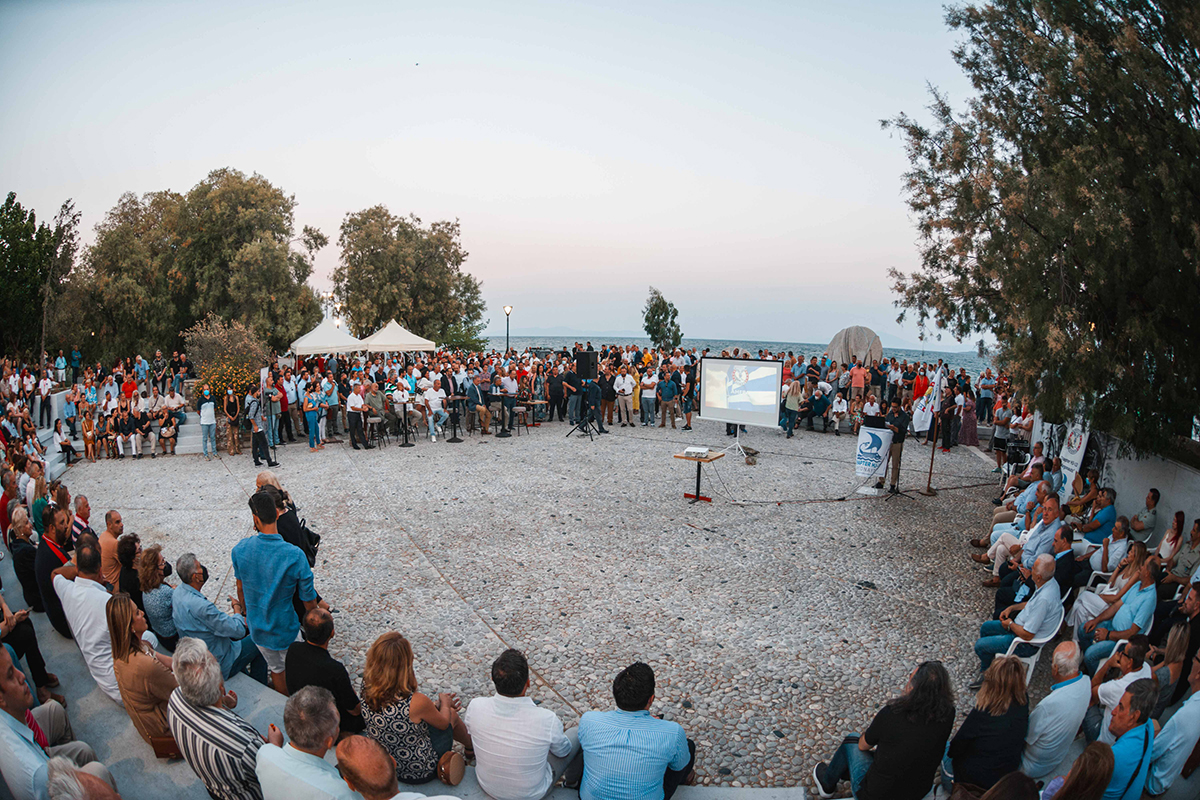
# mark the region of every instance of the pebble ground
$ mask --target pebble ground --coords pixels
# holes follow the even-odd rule
[[[315,571],[318,591],[336,609],[332,652],[358,677],[369,645],[383,631],[398,629],[413,643],[422,692],[457,691],[464,701],[490,692],[489,663],[507,646],[524,650],[536,675],[531,695],[571,725],[588,709],[610,709],[612,676],[636,659],[653,665],[658,682],[654,711],[680,722],[698,745],[697,769],[701,783],[734,786],[809,786],[811,769],[846,733],[859,732],[923,659],[941,659],[955,678],[961,715],[971,708],[967,686],[978,668],[972,648],[980,622],[991,614],[992,594],[978,585],[987,575],[968,560],[967,537],[980,534],[996,492],[989,465],[965,447],[935,458],[933,481],[937,497],[882,499],[855,494],[854,436],[800,432],[790,441],[777,431],[751,428],[742,442],[761,451],[755,466],[729,455],[704,470],[704,490],[715,502],[690,505],[681,495],[694,487],[694,465],[671,457],[690,444],[726,447],[723,424],[697,421],[693,432],[648,427],[619,428],[591,442],[557,422],[505,440],[474,436],[459,444],[420,439],[415,447],[354,452],[344,443],[314,454],[299,442],[278,449],[280,479],[323,542]],[[257,472],[248,454],[206,462],[198,455],[74,466],[64,478],[73,493],[89,495],[97,529],[107,508],[117,508],[145,544],[161,542],[170,560],[191,549],[213,573],[205,592],[225,609],[235,588],[228,553],[238,540],[253,533],[246,501]],[[908,441],[902,476],[904,488],[924,487],[930,451]],[[1035,698],[1048,691],[1044,658],[1034,683]]]

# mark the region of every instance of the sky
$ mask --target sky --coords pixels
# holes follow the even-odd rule
[[[504,332],[504,305],[511,305],[513,331],[563,326],[589,332],[637,331],[650,285],[676,305],[686,337],[821,342],[846,325],[867,324],[887,338],[917,341],[915,325],[898,326],[887,270],[918,268],[917,236],[903,197],[904,143],[878,123],[901,112],[923,116],[932,84],[962,108],[971,88],[954,61],[941,3],[924,1],[679,3],[293,2],[0,2],[0,187],[49,222],[64,199],[73,198],[83,214],[85,240],[122,193],[190,189],[214,168],[229,167],[264,176],[296,197],[296,226],[315,225],[332,241],[318,256],[313,285],[324,290],[338,261],[337,232],[345,214],[378,204],[425,220],[459,219],[469,272],[481,280],[491,332]]]

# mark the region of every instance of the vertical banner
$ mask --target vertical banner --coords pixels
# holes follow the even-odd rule
[[[1059,455],[1061,459],[1065,484],[1069,486],[1073,481],[1076,474],[1080,471],[1089,436],[1089,430],[1080,421],[1069,426]]]
[[[876,429],[863,426],[860,431],[856,452],[856,476],[867,478],[884,476],[886,461],[893,437],[892,430],[885,428]]]

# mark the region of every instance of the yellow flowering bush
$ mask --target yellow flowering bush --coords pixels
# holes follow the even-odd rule
[[[268,353],[266,346],[250,328],[237,321],[227,323],[211,313],[205,319],[183,332],[187,353],[197,368],[199,383],[210,385],[215,397],[223,397],[230,387],[240,399],[253,386],[258,384],[260,368],[267,365]]]

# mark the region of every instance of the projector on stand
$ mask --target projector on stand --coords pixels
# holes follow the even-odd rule
[[[694,458],[707,458],[710,452],[708,447],[693,446],[685,449],[684,454],[685,457]]]

